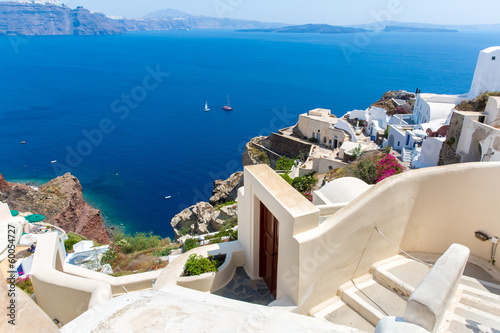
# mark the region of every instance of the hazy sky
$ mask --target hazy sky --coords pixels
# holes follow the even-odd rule
[[[194,14],[233,18],[250,19],[273,22],[294,23],[323,23],[343,25],[365,23],[376,21],[378,16],[388,19],[406,22],[415,22],[445,24],[487,24],[500,23],[500,1],[495,0],[352,0],[68,0],[64,2],[70,7],[81,5],[91,10],[100,11],[111,16],[124,16],[130,18],[136,18],[141,17],[152,11],[171,8],[182,10]]]

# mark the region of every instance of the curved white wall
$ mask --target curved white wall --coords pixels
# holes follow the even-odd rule
[[[293,237],[299,242],[299,257],[295,259],[295,265],[301,269],[295,271],[290,267],[290,274],[297,274],[299,282],[294,285],[298,290],[298,312],[306,312],[312,307],[334,296],[340,285],[351,279],[366,274],[373,263],[400,253],[376,231],[375,226],[403,250],[433,253],[444,253],[451,244],[458,243],[469,247],[472,255],[488,260],[490,256],[491,243],[482,243],[474,237],[474,232],[480,230],[492,236],[500,234],[500,226],[496,209],[500,200],[500,163],[472,163],[412,171],[389,178],[373,187],[330,218],[318,227]],[[288,284],[286,280],[279,280],[278,284]]]

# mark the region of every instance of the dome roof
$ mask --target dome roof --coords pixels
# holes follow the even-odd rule
[[[328,183],[324,186],[317,192],[321,193],[322,197],[328,200],[330,204],[343,203],[349,202],[368,190],[372,186],[357,178],[351,177],[344,177],[332,181]]]

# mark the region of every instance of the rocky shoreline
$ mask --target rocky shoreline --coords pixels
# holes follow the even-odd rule
[[[22,211],[29,211],[37,214],[41,214],[46,217],[45,221],[56,226],[60,227],[67,232],[74,232],[83,236],[89,239],[95,240],[102,244],[109,244],[109,237],[107,231],[103,223],[101,212],[87,204],[84,199],[81,185],[78,179],[69,173],[56,178],[36,188],[21,184],[8,183],[0,173],[0,201],[7,203],[11,209]]]

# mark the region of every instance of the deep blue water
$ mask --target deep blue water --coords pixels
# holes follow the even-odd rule
[[[88,199],[102,211],[109,224],[125,224],[127,232],[152,231],[163,236],[173,236],[170,219],[183,208],[210,197],[213,180],[224,178],[241,168],[241,155],[245,143],[252,137],[294,124],[299,114],[316,107],[330,108],[339,116],[352,109],[366,108],[388,90],[395,89],[441,93],[463,93],[469,90],[478,54],[481,49],[500,44],[500,35],[493,33],[425,34],[386,33],[365,36],[341,35],[262,34],[213,31],[134,33],[123,36],[41,36],[24,40],[0,37],[0,172],[9,180],[48,180],[68,170],[80,179]],[[234,112],[222,111],[228,93]],[[157,82],[147,74],[158,69]],[[209,102],[210,112],[203,112],[205,100]],[[132,94],[138,101],[122,102]],[[95,131],[101,126],[102,137]]]

